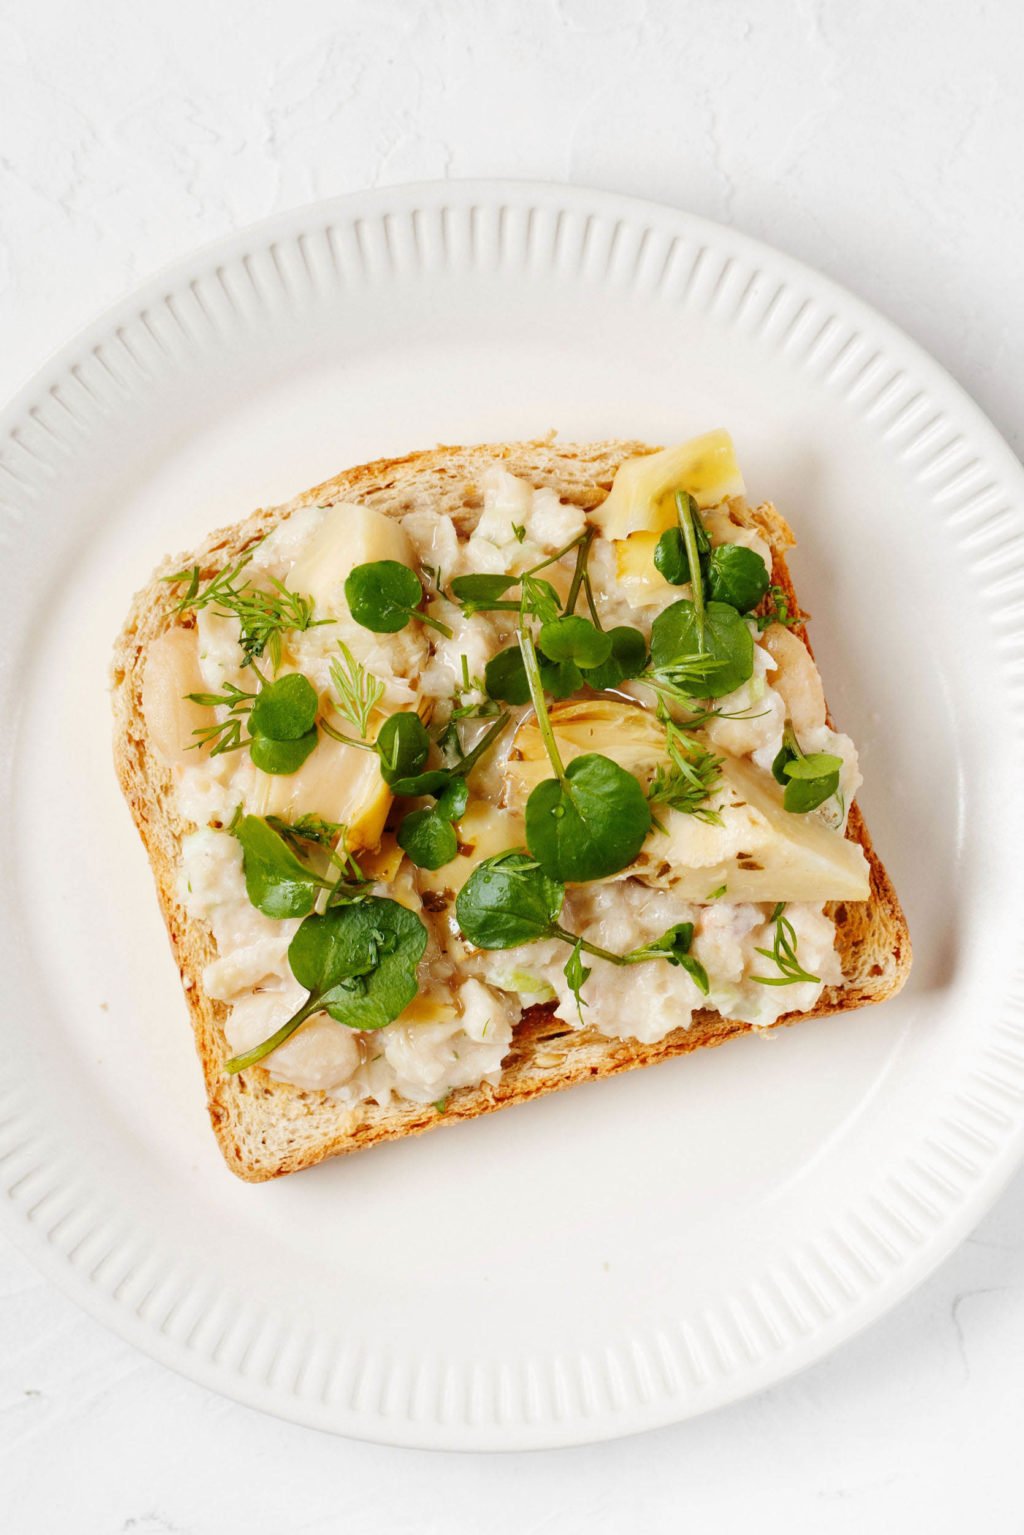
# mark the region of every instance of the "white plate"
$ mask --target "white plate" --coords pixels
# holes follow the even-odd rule
[[[525,184],[453,184],[376,192],[287,214],[191,258],[124,301],[47,365],[3,416],[0,444],[6,655],[0,678],[8,871],[0,908],[5,1003],[0,1151],[7,1227],[65,1290],[145,1351],[211,1387],[294,1420],[378,1441],[424,1446],[517,1448],[582,1442],[662,1424],[743,1396],[815,1360],[896,1303],[967,1233],[1018,1163],[1024,1144],[1024,1028],[1020,974],[1024,576],[1021,468],[984,418],[935,364],[863,304],[775,251],[679,212],[588,191]],[[131,596],[161,554],[353,463],[432,444],[541,434],[673,441],[723,423],[732,429],[753,496],[775,498],[801,534],[794,565],[836,716],[862,745],[865,814],[910,915],[917,961],[906,993],[887,1006],[734,1044],[257,1188],[226,1173],[210,1132],[180,995],[141,849],[113,781],[105,676],[109,647]]]

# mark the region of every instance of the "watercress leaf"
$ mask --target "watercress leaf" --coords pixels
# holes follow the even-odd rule
[[[783,797],[784,808],[791,813],[804,814],[816,808],[836,793],[839,786],[839,771],[834,771],[817,778],[797,777],[787,782]]]
[[[530,692],[521,652],[517,645],[497,653],[486,665],[484,682],[489,696],[516,705],[527,704],[530,700]],[[574,661],[554,662],[540,656],[540,671],[544,689],[560,700],[571,696],[583,685],[583,675]]]
[[[461,602],[486,603],[499,600],[510,588],[518,583],[519,577],[512,575],[488,574],[475,574],[456,576],[450,583],[451,593]]]
[[[318,890],[325,884],[296,855],[283,838],[274,831],[263,818],[246,814],[231,829],[242,847],[244,876],[247,894],[252,905],[269,917],[276,919],[305,916],[312,911]]]
[[[584,678],[577,664],[573,661],[549,662],[540,657],[540,674],[545,691],[560,700],[570,697],[582,687]]]
[[[249,744],[250,756],[255,766],[265,773],[282,776],[290,775],[299,769],[317,745],[318,733],[315,726],[295,740],[276,740],[263,735],[254,735]]]
[[[645,637],[640,631],[630,626],[615,626],[608,632],[611,642],[611,653],[607,660],[599,666],[589,670],[586,679],[589,685],[598,690],[613,688],[625,680],[639,676],[644,669],[647,657],[647,646]]]
[[[380,761],[380,772],[386,783],[393,787],[398,780],[419,773],[426,763],[430,747],[430,737],[419,715],[411,711],[402,711],[389,716],[384,722],[376,738],[376,745]]]
[[[309,680],[301,674],[294,673],[283,676],[261,688],[253,703],[249,718],[249,728],[253,735],[262,735],[274,741],[295,741],[307,734],[314,725],[318,710],[318,695]]]
[[[790,780],[816,780],[832,774],[839,774],[844,763],[840,757],[827,753],[813,753],[788,762],[784,769],[786,778]]]
[[[537,641],[538,648],[549,660],[557,663],[573,662],[582,669],[588,670],[607,661],[612,652],[612,641],[609,634],[599,629],[589,620],[581,616],[569,615],[546,621],[541,627]]]
[[[530,691],[523,660],[519,647],[515,645],[498,652],[486,663],[484,679],[486,691],[491,698],[505,701],[514,705],[521,705],[530,702]]]
[[[395,797],[419,797],[439,794],[446,788],[453,776],[449,769],[432,769],[424,772],[390,780],[389,787]]]
[[[682,958],[689,953],[693,938],[694,926],[693,922],[683,922],[674,925],[658,938],[645,946],[648,950],[663,953],[670,963],[679,964]]]
[[[666,581],[673,585],[689,584],[691,577],[688,558],[680,529],[676,526],[668,529],[660,536],[654,552],[654,565]]]
[[[741,613],[746,613],[758,605],[768,588],[771,577],[762,557],[755,551],[739,544],[726,543],[713,549],[708,562],[707,581],[708,595],[711,600],[728,604]]]
[[[743,617],[729,604],[712,601],[704,606],[704,647],[699,644],[694,604],[687,599],[680,599],[658,615],[652,626],[651,659],[656,671],[663,672],[678,683],[680,690],[693,697],[723,697],[741,686],[752,675],[754,651],[752,635]]]
[[[543,781],[530,793],[525,812],[527,846],[547,874],[560,881],[582,882],[606,877],[629,865],[637,855],[651,826],[651,812],[639,782],[612,760],[600,754],[584,754],[567,765],[564,783],[556,778]]]
[[[417,993],[416,967],[426,947],[427,931],[418,916],[390,899],[369,897],[305,918],[288,949],[289,963],[296,978],[331,1017],[348,1026],[364,1030],[381,1028],[394,1019],[413,999]]]
[[[460,775],[451,779],[447,785],[438,796],[435,808],[437,814],[452,822],[458,820],[465,811],[468,802],[469,792],[465,777]]]
[[[550,935],[557,922],[564,899],[563,884],[545,874],[534,859],[522,851],[510,850],[485,860],[478,865],[460,891],[456,901],[456,916],[462,933],[469,942],[482,949],[505,949],[536,941]]]
[[[786,769],[789,764],[798,760],[798,753],[790,743],[786,735],[784,735],[783,743],[772,763],[772,774],[776,781],[785,788],[789,781]]]
[[[578,1014],[581,1024],[584,1022],[582,1009],[585,1004],[581,995],[582,987],[593,971],[582,962],[582,943],[578,940],[572,949],[569,957],[563,969],[563,973],[575,999]]]
[[[402,629],[422,599],[422,589],[416,574],[407,566],[395,560],[381,560],[355,566],[345,580],[345,596],[354,620],[364,627],[378,633],[396,632]]]
[[[691,978],[704,996],[708,996],[710,989],[710,984],[706,969],[697,958],[689,953],[680,957],[678,963]]]
[[[429,870],[435,870],[450,862],[457,856],[458,844],[455,831],[450,821],[432,809],[422,809],[406,815],[398,828],[397,837],[398,844],[417,867]]]

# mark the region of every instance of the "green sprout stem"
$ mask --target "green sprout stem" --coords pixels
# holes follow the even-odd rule
[[[539,664],[532,634],[528,626],[522,621],[519,628],[519,644],[533,705],[544,744],[556,776],[564,788],[567,784],[567,778],[547,709]]]
[[[587,571],[587,562],[591,546],[596,530],[592,527],[586,531],[577,547],[577,555],[575,567],[571,583],[563,611],[566,616],[574,613],[580,589],[584,581]]]
[[[699,648],[703,652],[705,623],[703,581],[701,572],[698,546],[689,497],[682,491],[676,491],[675,499],[680,528],[689,564],[695,624]]]

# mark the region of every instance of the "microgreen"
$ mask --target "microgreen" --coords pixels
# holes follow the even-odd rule
[[[520,647],[516,645],[496,653],[486,665],[484,681],[488,695],[493,699],[501,700],[517,706],[530,702],[530,689]],[[542,656],[538,658],[544,691],[559,699],[569,698],[583,685],[583,675],[574,662],[555,663]]]
[[[296,740],[305,735],[315,724],[318,708],[317,693],[307,678],[299,673],[290,673],[261,688],[253,703],[249,718],[249,728],[253,735],[262,735],[278,742]]]
[[[194,730],[197,747],[213,742],[211,756],[248,746],[254,764],[263,771],[273,774],[291,774],[300,767],[317,743],[316,717],[318,704],[315,690],[304,676],[293,673],[263,685],[257,694],[248,694],[227,682],[222,694],[196,693],[186,695],[190,700],[209,707],[225,706],[229,711],[227,719]],[[248,715],[249,737],[242,737],[242,715]]]
[[[786,627],[793,627],[801,622],[800,614],[791,612],[787,593],[783,587],[772,583],[768,591],[769,607],[755,619],[758,629],[762,632],[774,622]]]
[[[226,682],[222,693],[197,692],[184,695],[191,701],[206,707],[225,707],[230,712],[224,720],[197,728],[193,732],[196,739],[192,748],[197,750],[209,745],[211,757],[240,749],[248,744],[248,738],[242,736],[242,717],[251,710],[256,694],[245,692],[230,682]]]
[[[525,525],[513,523],[511,524],[513,535],[518,543],[522,544],[526,536],[526,529]]]
[[[562,971],[574,997],[580,1024],[583,1025],[584,1021],[582,1008],[585,1004],[581,994],[582,987],[592,973],[592,968],[584,965],[582,961],[582,940],[577,940]]]
[[[739,544],[728,543],[715,547],[708,561],[707,576],[707,589],[710,600],[728,604],[741,613],[747,613],[759,604],[769,586],[769,572],[762,557],[756,551]]]
[[[451,638],[453,633],[447,625],[420,610],[419,606],[423,599],[423,590],[417,575],[407,566],[395,560],[380,560],[355,566],[345,580],[345,594],[352,616],[361,625],[375,633],[393,633],[403,629],[410,618],[414,618]]]
[[[340,658],[332,661],[330,671],[338,712],[354,728],[361,739],[366,739],[371,718],[385,691],[385,684],[365,668],[354,656],[344,641],[339,641]]]
[[[643,672],[647,658],[647,642],[641,631],[632,627],[622,625],[607,631],[611,644],[610,656],[600,665],[589,670],[586,677],[587,683],[596,690],[605,690],[615,688],[623,681],[638,677]]]
[[[197,565],[163,578],[170,584],[187,583],[185,592],[178,600],[175,612],[196,611],[210,607],[224,616],[233,616],[239,621],[243,666],[251,665],[266,652],[275,669],[282,663],[282,634],[331,623],[332,619],[314,619],[314,604],[309,597],[289,591],[280,581],[269,577],[270,591],[245,582],[239,586],[238,578],[251,559],[254,550],[249,550],[232,566],[218,573],[203,587],[201,579],[201,567]]]
[[[673,585],[683,585],[693,582],[693,566],[690,559],[690,545],[695,549],[697,557],[693,563],[699,571],[711,548],[711,542],[694,497],[678,490],[675,497],[678,519],[677,525],[665,531],[661,536],[655,549],[654,564],[666,581]]]
[[[255,1047],[229,1060],[224,1069],[232,1075],[259,1062],[281,1045],[310,1017],[323,1010],[338,1022],[359,1030],[381,1029],[398,1016],[417,994],[416,968],[427,944],[427,931],[419,916],[387,898],[366,897],[304,918],[287,951],[294,978],[308,991],[306,1001],[275,1033]]]
[[[456,919],[466,940],[477,947],[489,950],[502,950],[554,938],[571,946],[573,953],[563,972],[579,1004],[579,991],[590,972],[582,963],[583,953],[621,966],[660,960],[685,968],[706,996],[708,989],[706,973],[689,952],[693,934],[692,923],[677,924],[656,940],[621,955],[593,944],[563,927],[559,920],[564,900],[564,885],[546,874],[537,861],[521,850],[509,850],[480,862],[456,898]]]
[[[778,783],[784,787],[783,804],[786,810],[795,814],[805,814],[818,807],[838,791],[843,762],[842,758],[830,753],[803,754],[792,727],[787,724],[783,734],[782,745],[772,764],[772,773]]]
[[[458,840],[452,823],[464,813],[468,800],[468,789],[464,777],[454,777],[438,796],[434,807],[412,812],[403,819],[397,833],[398,844],[417,867],[436,870],[454,859],[458,851]]]
[[[561,663],[572,662],[582,670],[588,671],[608,661],[612,653],[612,640],[609,634],[599,629],[591,621],[576,615],[569,614],[544,622],[537,638],[537,647],[550,662]]]
[[[695,738],[666,716],[663,721],[666,734],[666,749],[669,760],[667,766],[660,763],[646,793],[650,806],[677,810],[710,824],[721,825],[721,816],[709,807],[708,802],[720,782],[722,759],[700,744]]]
[[[703,613],[703,638],[699,635],[696,603],[681,598],[659,614],[652,625],[651,662],[653,673],[689,697],[720,697],[731,693],[749,679],[753,672],[754,658],[753,638],[743,617],[730,605],[713,601],[706,604]]]
[[[247,894],[252,905],[269,917],[276,919],[305,916],[313,910],[319,890],[332,890],[333,883],[318,875],[303,862],[288,842],[266,819],[246,814],[230,830],[242,846],[243,868]]]
[[[808,972],[800,965],[797,953],[797,936],[792,924],[784,915],[786,903],[777,903],[769,920],[775,924],[775,934],[772,949],[758,948],[754,951],[774,962],[779,972],[777,977],[750,976],[751,980],[759,984],[781,986],[799,983],[820,983],[820,978]]]
[[[540,782],[530,794],[525,811],[527,845],[549,876],[560,880],[583,881],[606,877],[629,865],[637,855],[651,826],[651,813],[638,781],[608,757],[593,752],[573,759],[566,768],[562,762],[546,706],[542,678],[533,639],[528,626],[520,624],[520,645],[538,725],[555,777]]]

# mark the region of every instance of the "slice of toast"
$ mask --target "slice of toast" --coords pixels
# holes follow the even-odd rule
[[[485,468],[497,462],[536,487],[551,486],[563,500],[590,510],[601,503],[622,460],[654,449],[628,440],[575,446],[542,441],[464,448],[446,447],[356,467],[278,507],[259,510],[240,524],[212,534],[198,550],[166,560],[134,601],[112,659],[116,773],[151,862],[168,933],[178,964],[205,1078],[210,1118],[228,1167],[245,1180],[260,1181],[311,1166],[323,1159],[512,1105],[588,1079],[603,1077],[722,1042],[753,1027],[704,1009],[694,1014],[692,1024],[653,1044],[607,1038],[592,1029],[571,1029],[546,1006],[530,1008],[517,1028],[498,1085],[461,1088],[449,1094],[445,1111],[408,1102],[345,1108],[326,1095],[275,1082],[260,1066],[229,1077],[222,1068],[231,1053],[223,1031],[228,1007],[204,994],[203,970],[217,955],[207,924],[189,916],[176,890],[182,839],[191,828],[177,808],[173,775],[150,747],[142,705],[142,681],[148,646],[175,621],[173,596],[161,577],[195,563],[212,575],[300,507],[356,499],[394,516],[422,506],[449,513],[462,533],[473,529],[483,503],[478,483]],[[847,833],[863,846],[871,870],[871,898],[867,902],[831,904],[845,984],[826,987],[812,1012],[786,1014],[779,1022],[826,1016],[892,997],[904,983],[911,961],[909,933],[897,896],[854,804]],[[800,611],[784,557],[794,540],[786,522],[770,505],[749,513],[773,549],[773,581],[785,590],[793,612]]]

